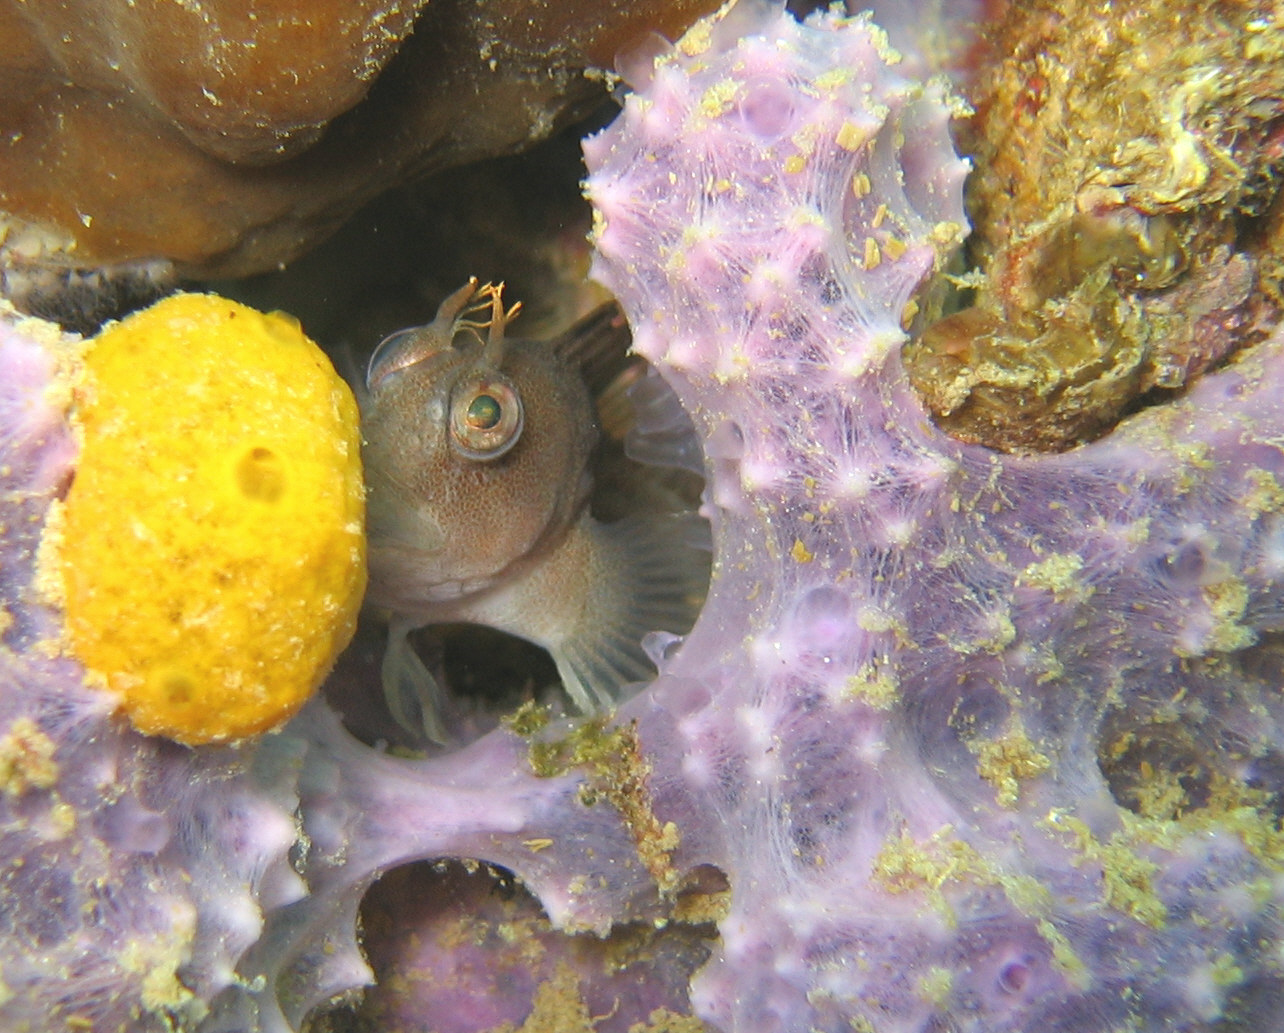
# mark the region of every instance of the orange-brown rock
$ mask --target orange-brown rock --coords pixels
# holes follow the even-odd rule
[[[1062,450],[1103,433],[1134,406],[1185,386],[1190,379],[1266,333],[1281,314],[1280,268],[1284,268],[1284,17],[1270,0],[1138,0],[1117,4],[1084,4],[1076,0],[1027,0],[1009,4],[992,2],[970,95],[978,114],[964,131],[977,168],[969,183],[975,306],[933,325],[907,352],[911,374],[941,424],[960,437],[1012,451]]]
[[[46,3],[0,0],[0,233],[8,233],[0,263],[91,268],[159,259],[172,262],[182,275],[239,276],[286,262],[328,233],[359,205],[392,184],[434,169],[516,149],[543,137],[602,94],[585,70],[610,66],[615,53],[650,29],[672,36],[715,3],[710,0],[518,0],[411,0],[61,0]]]

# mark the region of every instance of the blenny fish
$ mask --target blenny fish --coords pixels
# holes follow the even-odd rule
[[[550,342],[515,339],[505,333],[521,306],[504,307],[501,288],[473,280],[444,300],[431,324],[392,333],[371,354],[362,405],[363,458],[367,481],[369,580],[367,603],[389,612],[390,635],[381,675],[389,706],[399,723],[441,743],[449,737],[437,717],[442,691],[406,638],[425,625],[460,622],[486,625],[531,641],[548,650],[574,708],[589,714],[613,705],[626,685],[652,678],[655,671],[641,643],[648,632],[686,633],[707,583],[708,553],[693,555],[690,513],[685,518],[653,513],[605,523],[591,515],[592,463],[599,434],[592,388],[601,393],[628,363],[628,331],[616,307],[602,307]]]

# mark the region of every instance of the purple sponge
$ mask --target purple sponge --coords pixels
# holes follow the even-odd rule
[[[593,274],[621,299],[641,350],[675,388],[705,439],[716,576],[702,617],[639,707],[661,813],[700,843],[684,859],[715,864],[729,876],[733,902],[714,958],[696,978],[696,1010],[722,1030],[1197,1030],[1221,1020],[1278,1029],[1282,840],[1275,808],[1284,770],[1279,632],[1284,614],[1284,358],[1278,337],[1168,405],[1141,413],[1101,443],[1061,455],[1016,460],[941,435],[908,385],[899,354],[914,315],[913,293],[966,232],[960,190],[967,166],[953,154],[946,124],[955,109],[940,87],[902,81],[877,29],[858,17],[751,15],[742,7],[698,27],[657,63],[611,127],[585,143],[598,254]]]

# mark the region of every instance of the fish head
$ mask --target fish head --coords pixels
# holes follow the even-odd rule
[[[505,311],[498,287],[478,287],[475,280],[444,301],[433,323],[390,335],[371,356],[362,420],[372,603],[409,615],[500,583],[506,574],[538,559],[540,552],[561,538],[586,505],[591,486],[588,463],[597,435],[592,401],[580,375],[540,342],[505,339],[505,328],[519,306]],[[484,309],[489,313],[484,322],[469,318]]]

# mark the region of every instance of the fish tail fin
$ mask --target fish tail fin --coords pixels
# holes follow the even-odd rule
[[[546,643],[570,698],[579,710],[590,714],[616,705],[626,685],[652,679],[657,671],[642,642],[651,631],[683,636],[694,623],[708,587],[711,552],[707,522],[691,513],[630,517],[606,525],[587,519],[582,526],[592,540],[596,563],[604,575],[593,578],[577,617],[556,641]]]

